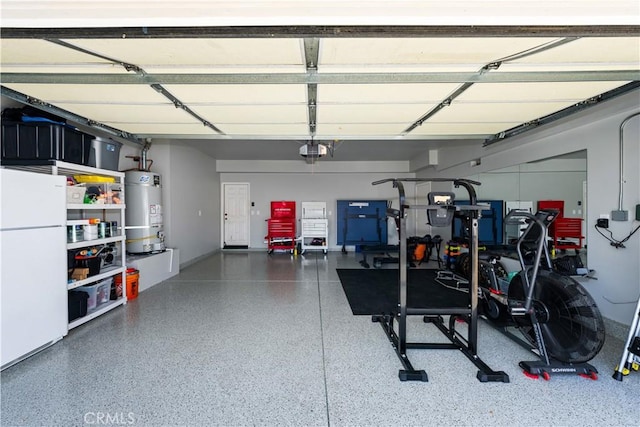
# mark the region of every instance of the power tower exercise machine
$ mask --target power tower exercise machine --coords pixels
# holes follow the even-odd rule
[[[398,293],[399,299],[396,313],[391,315],[374,315],[371,321],[380,323],[404,368],[398,372],[401,381],[428,381],[427,372],[415,369],[407,356],[407,349],[449,349],[461,351],[479,370],[476,376],[480,382],[509,382],[509,376],[504,371],[494,371],[479,358],[477,353],[478,313],[478,220],[480,213],[487,206],[477,206],[474,185],[480,185],[479,182],[463,179],[448,179],[393,178],[372,182],[373,186],[390,182],[399,192],[399,209],[388,209],[387,215],[393,217],[398,225],[399,245]],[[471,224],[470,230],[471,276],[468,303],[465,307],[407,307],[407,255],[406,218],[408,209],[426,209],[430,224],[434,226],[446,227],[451,225],[454,215],[463,215]],[[429,205],[409,205],[405,197],[404,182],[451,182],[456,188],[461,187],[465,188],[469,194],[469,204],[464,206],[454,206],[454,194],[449,192],[429,192]],[[434,342],[407,342],[407,316],[422,315],[424,323],[431,323],[449,339],[450,343]],[[455,329],[457,320],[465,321],[468,327],[466,337]],[[445,323],[443,316],[449,316],[448,327]],[[397,333],[395,324],[397,316]]]

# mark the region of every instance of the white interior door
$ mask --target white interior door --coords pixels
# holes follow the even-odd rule
[[[223,210],[222,214],[223,228],[223,248],[244,247],[248,248],[249,242],[249,183],[223,183]]]

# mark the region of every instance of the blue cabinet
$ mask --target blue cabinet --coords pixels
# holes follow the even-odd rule
[[[337,234],[337,243],[342,246],[349,245],[383,245],[387,244],[387,220],[386,218],[387,200],[337,200],[337,222],[336,226]]]

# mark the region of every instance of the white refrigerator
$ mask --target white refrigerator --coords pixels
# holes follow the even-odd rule
[[[6,169],[0,169],[0,270],[1,332],[0,339],[1,369],[4,369],[45,348],[60,340],[68,332],[66,230],[66,177]]]

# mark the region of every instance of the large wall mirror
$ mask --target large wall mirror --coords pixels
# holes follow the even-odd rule
[[[550,158],[542,159],[497,170],[479,173],[468,177],[481,183],[477,188],[478,200],[489,201],[502,201],[504,207],[503,216],[507,213],[509,207],[518,206],[526,207],[531,206],[532,212],[536,213],[539,201],[561,201],[563,205],[563,214],[565,218],[572,218],[581,219],[581,235],[585,236],[584,218],[586,218],[587,176],[587,151],[583,150]],[[515,231],[508,226],[504,228],[500,222],[498,229],[502,229],[502,234],[497,236],[498,243],[508,243],[509,238],[517,237],[517,226]],[[456,192],[456,199],[467,197],[459,188]],[[488,231],[481,229],[487,225],[480,224],[480,233],[485,235],[485,241]],[[586,247],[586,240],[582,240],[582,245]]]

